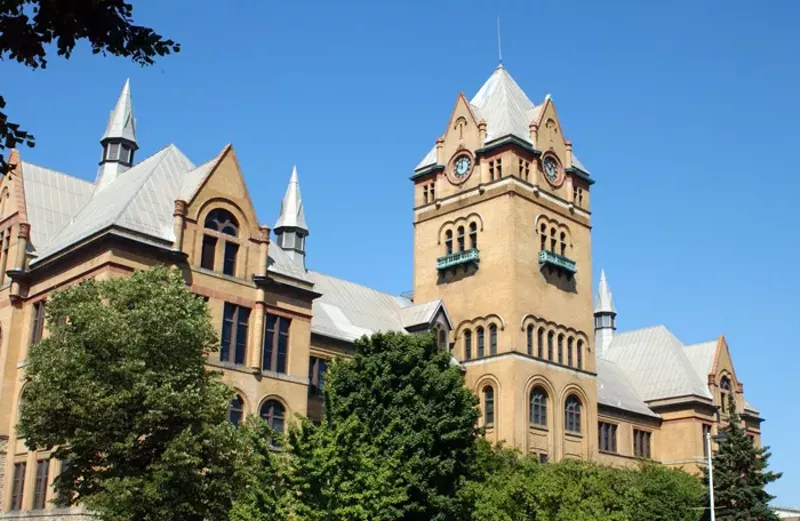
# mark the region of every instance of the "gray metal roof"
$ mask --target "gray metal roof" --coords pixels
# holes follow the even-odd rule
[[[596,359],[597,383],[598,403],[608,406],[652,417],[660,417],[656,413],[652,412],[633,386],[624,371],[613,362],[599,358]]]
[[[296,165],[293,169],[287,189],[281,204],[280,213],[273,229],[277,231],[282,228],[293,228],[308,231],[304,216],[304,211],[297,172]]]
[[[594,313],[612,313],[617,314],[613,302],[612,294],[609,287],[604,270],[601,269],[601,272],[597,295],[596,294]]]
[[[533,118],[534,105],[504,67],[500,64],[494,72],[469,102],[476,109],[476,113],[487,122],[487,143],[508,135],[512,135],[530,143],[530,134],[529,125]]]
[[[604,358],[616,363],[627,375],[639,395],[646,401],[687,396],[696,396],[708,399],[712,398],[704,381],[699,378],[680,341],[663,325],[616,334],[611,343],[604,353]]]
[[[718,340],[710,341],[686,346],[684,351],[691,364],[701,381],[706,383],[706,388],[709,392],[707,383],[709,374],[713,372],[714,359],[719,342]],[[744,408],[749,411],[758,414],[759,410],[744,398]]]
[[[442,300],[438,299],[429,302],[411,305],[400,309],[400,317],[404,328],[411,328],[425,324],[430,324],[434,319],[436,314],[440,309],[444,309],[444,304]],[[405,304],[405,299],[400,302]],[[450,320],[448,316],[448,321]]]
[[[31,226],[31,245],[34,251],[49,242],[52,238],[86,203],[92,196],[94,186],[91,182],[23,161],[22,166],[22,176],[28,220]]]
[[[196,194],[202,184],[209,175],[215,166],[219,162],[227,147],[214,158],[201,165],[185,174],[182,183],[179,193],[179,198],[187,202],[191,201]]]
[[[125,84],[115,107],[110,114],[106,129],[100,141],[112,138],[118,138],[128,140],[138,145],[136,138],[135,121],[133,115],[130,88],[130,80],[128,79]]]

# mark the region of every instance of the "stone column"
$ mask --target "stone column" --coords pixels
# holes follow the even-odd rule
[[[175,237],[175,241],[174,245],[177,250],[182,251],[183,247],[185,224],[185,220],[187,213],[187,202],[179,199],[175,201],[175,204],[173,216],[173,222]]]
[[[255,313],[253,321],[253,329],[250,338],[252,348],[249,350],[248,365],[256,371],[261,371],[261,357],[263,349],[266,302],[266,293],[263,287],[259,286],[257,289],[257,293],[255,305]],[[258,267],[256,275],[267,276],[268,264],[268,258],[270,239],[270,227],[261,225],[258,239],[259,247]]]

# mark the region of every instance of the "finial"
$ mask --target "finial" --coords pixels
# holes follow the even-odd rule
[[[502,68],[502,46],[501,39],[500,18],[498,14],[497,19],[497,25],[498,47],[498,55],[499,59],[498,68]]]

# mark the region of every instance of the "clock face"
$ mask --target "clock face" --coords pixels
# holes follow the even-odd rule
[[[472,165],[471,160],[469,156],[464,155],[455,160],[454,167],[454,172],[457,178],[464,178],[470,171]]]
[[[558,178],[559,171],[558,170],[558,164],[556,160],[551,156],[547,156],[543,161],[543,166],[544,172],[546,176],[550,182],[555,182]]]

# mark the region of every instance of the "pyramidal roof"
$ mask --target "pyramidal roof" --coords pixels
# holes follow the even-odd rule
[[[594,313],[612,313],[616,314],[616,310],[613,301],[612,294],[609,287],[604,270],[601,270],[601,274],[595,304]]]
[[[113,138],[124,139],[132,142],[138,146],[136,138],[135,121],[132,110],[132,105],[130,89],[130,80],[127,79],[115,107],[110,114],[106,129],[100,141]]]
[[[538,110],[525,93],[503,66],[499,65],[470,102],[478,117],[484,119],[487,123],[487,133],[486,142],[511,135],[530,143],[529,124],[538,115]]]
[[[300,189],[296,166],[294,166],[286,192],[281,204],[280,214],[274,227],[274,231],[283,228],[295,228],[304,230],[308,233],[308,229],[305,220],[301,194]]]

